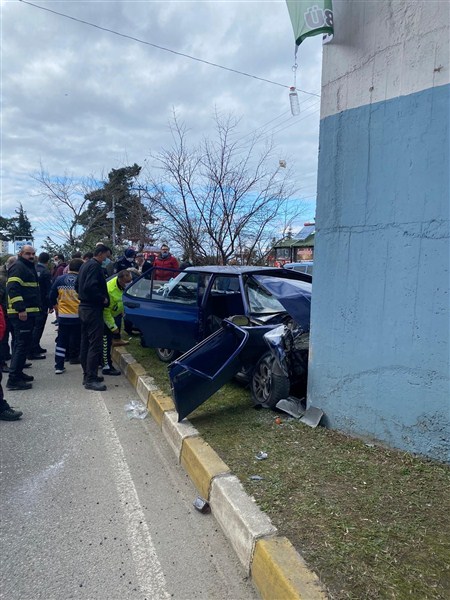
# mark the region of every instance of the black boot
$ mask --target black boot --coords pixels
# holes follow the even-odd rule
[[[6,386],[8,390],[27,390],[32,388],[32,384],[17,378],[13,379],[9,378],[7,382]]]

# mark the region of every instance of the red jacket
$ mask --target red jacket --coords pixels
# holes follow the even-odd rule
[[[177,269],[179,268],[179,264],[177,260],[173,255],[169,254],[169,256],[163,259],[160,254],[154,259],[153,267],[160,268]],[[164,271],[156,270],[155,275],[155,279],[161,281],[167,281],[176,276],[179,273],[176,271]]]

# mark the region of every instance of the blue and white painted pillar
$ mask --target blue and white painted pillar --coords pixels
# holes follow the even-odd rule
[[[335,41],[324,47],[321,120],[310,364],[308,402],[323,409],[330,426],[357,435],[378,439],[392,446],[450,461],[449,308],[449,124],[450,102],[449,71],[449,3],[430,0],[381,1],[334,0]]]

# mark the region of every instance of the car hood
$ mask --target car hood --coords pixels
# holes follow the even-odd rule
[[[303,281],[260,275],[253,275],[254,279],[269,292],[279,301],[289,314],[304,331],[309,331],[310,325],[311,289],[311,284]]]

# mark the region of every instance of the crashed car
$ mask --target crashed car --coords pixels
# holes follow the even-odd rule
[[[311,276],[302,273],[267,267],[212,266],[208,267],[191,267],[180,273],[173,272],[172,280],[157,280],[155,269],[150,269],[126,289],[123,296],[126,317],[142,335],[141,343],[146,347],[155,348],[160,359],[171,363],[169,369],[175,403],[180,420],[202,403],[229,380],[236,376],[241,381],[249,383],[254,403],[267,407],[273,407],[293,389],[306,386],[309,336],[311,289]]]

